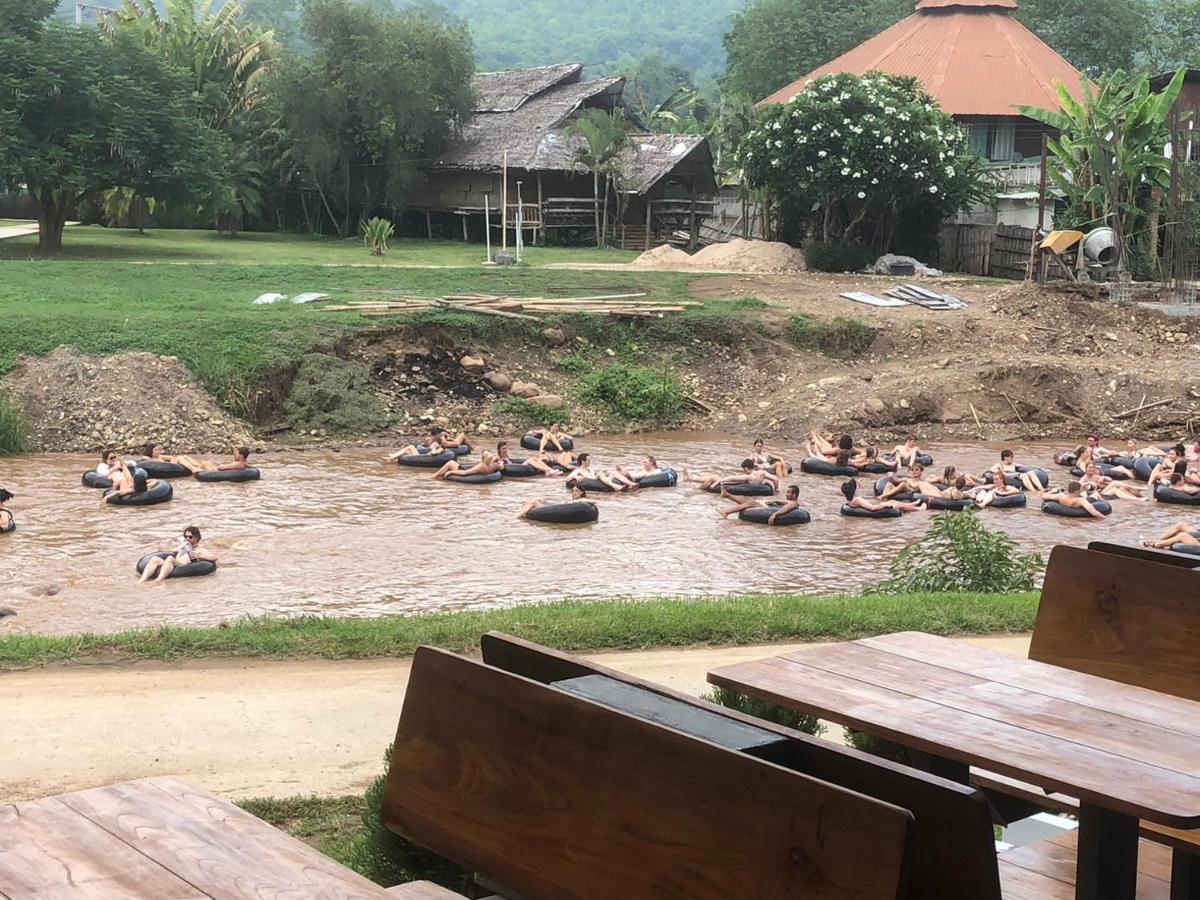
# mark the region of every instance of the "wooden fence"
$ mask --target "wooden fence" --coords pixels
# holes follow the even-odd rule
[[[943,228],[940,235],[941,255],[941,268],[947,271],[1020,280],[1026,277],[1035,230],[1018,226],[963,224],[953,224]]]

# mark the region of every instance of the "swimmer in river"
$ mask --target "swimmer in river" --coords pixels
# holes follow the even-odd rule
[[[788,463],[780,457],[767,453],[763,439],[759,438],[753,442],[750,458],[756,466],[772,472],[781,479],[786,477],[788,473]]]
[[[642,479],[652,475],[660,474],[662,470],[659,466],[656,458],[652,455],[647,455],[644,459],[642,469],[631,473],[618,465],[616,468],[617,473],[626,479],[640,483]]]
[[[1093,462],[1086,466],[1084,475],[1080,479],[1081,488],[1086,495],[1096,495],[1103,499],[1150,499],[1145,497],[1140,489],[1126,485],[1107,476],[1102,473],[1098,464]]]
[[[1094,519],[1104,519],[1105,515],[1095,508],[1092,504],[1083,494],[1080,482],[1072,480],[1067,486],[1065,492],[1059,491],[1047,491],[1042,496],[1043,502],[1055,502],[1066,507],[1085,510]]]
[[[175,569],[200,560],[217,561],[217,557],[208,551],[200,549],[201,533],[197,526],[188,526],[183,533],[183,541],[179,548],[173,551],[174,555],[169,557],[151,557],[139,578],[139,583],[146,583],[153,579],[155,583],[162,583],[173,573]]]
[[[1148,479],[1148,484],[1153,487],[1159,484],[1166,484],[1181,464],[1186,467],[1186,461],[1181,458],[1180,447],[1173,447],[1168,450],[1166,455],[1153,469]]]
[[[510,456],[507,441],[501,441],[497,443],[496,458],[501,462],[501,468],[508,464],[523,464],[535,469],[543,475],[554,476],[561,474],[559,470],[545,461],[541,455],[527,456],[519,463]]]
[[[876,500],[862,497],[858,495],[858,482],[854,479],[849,479],[840,486],[847,506],[871,511],[877,511],[888,508],[898,509],[904,512],[926,511],[927,507],[924,502],[909,502],[890,500]]]
[[[616,492],[637,490],[639,486],[638,482],[620,474],[611,474],[603,472],[593,467],[591,455],[585,452],[579,454],[577,458],[577,467],[568,473],[566,484],[573,484],[584,479],[598,480]]]
[[[785,501],[772,500],[766,503],[752,498],[733,498],[728,495],[722,495],[734,502],[734,507],[718,510],[718,514],[723,517],[739,514],[742,510],[764,507],[773,508],[772,514],[768,517],[767,524],[774,525],[778,517],[800,508],[799,499],[799,488],[795,485],[791,485],[786,488]]]
[[[1200,546],[1200,524],[1191,524],[1184,522],[1180,522],[1170,528],[1155,540],[1143,542],[1143,546],[1158,549],[1170,549],[1177,544],[1185,544],[1191,546]]]
[[[710,490],[718,485],[722,487],[738,484],[756,484],[765,483],[770,484],[773,490],[778,488],[779,481],[778,477],[762,469],[756,468],[751,460],[747,459],[742,462],[741,466],[742,474],[729,476],[714,475],[708,476],[701,475],[693,476],[687,468],[682,468],[683,481],[697,483],[701,490]]]
[[[999,497],[1011,496],[1023,493],[1021,489],[1008,484],[1004,473],[998,471],[992,473],[992,483],[978,487],[974,493],[976,506],[982,510],[992,504],[995,499]]]
[[[814,429],[810,435],[810,440],[805,442],[803,446],[809,457],[818,458],[822,457],[835,458],[844,451],[852,455],[855,449],[853,437],[845,433],[840,436],[837,445],[833,444]]]
[[[533,510],[547,506],[556,506],[560,503],[549,503],[539,500],[531,500],[526,503],[519,512],[518,518],[527,518],[529,513]],[[577,484],[572,486],[571,491],[571,503],[587,502],[587,492]]]
[[[1025,490],[1039,493],[1045,490],[1045,486],[1041,482],[1036,474],[1032,472],[1019,472],[1014,453],[1011,449],[1003,449],[1000,455],[1000,462],[992,466],[988,471],[993,473],[1000,472],[1007,476],[1016,475]]]
[[[893,479],[892,483],[885,488],[881,496],[882,500],[886,501],[898,494],[907,493],[936,497],[941,495],[942,489],[924,478],[925,468],[920,462],[915,462],[909,468],[909,473],[907,477],[899,479]]]
[[[488,475],[502,470],[505,462],[488,450],[484,450],[481,454],[481,461],[469,467],[464,467],[458,457],[447,462],[430,477],[434,480],[446,480],[450,478],[458,478],[476,475]]]
[[[113,469],[109,475],[113,488],[104,492],[100,502],[101,508],[116,501],[120,497],[136,493],[144,493],[157,485],[160,480],[148,478],[144,470],[136,469],[132,463],[127,463],[124,469]]]
[[[540,438],[538,452],[545,453],[548,447],[560,452],[565,449],[562,444],[562,440],[565,436],[562,431],[560,423],[552,423],[549,427],[542,432]]]
[[[240,446],[233,449],[231,462],[219,464],[209,461],[199,461],[187,455],[176,456],[173,461],[189,470],[193,475],[205,471],[236,471],[248,468],[248,458],[251,452],[250,447]]]
[[[898,471],[899,463],[895,461],[888,463],[883,461],[880,457],[877,448],[873,446],[866,446],[861,454],[847,457],[845,465],[861,470],[869,466],[881,465],[890,466],[890,471]],[[835,465],[844,465],[840,461]],[[842,458],[839,452],[838,461]]]
[[[13,524],[14,518],[10,510],[6,509],[6,504],[15,497],[8,489],[0,488],[0,532],[7,531]]]
[[[914,435],[908,434],[905,439],[904,444],[895,446],[890,455],[896,460],[898,469],[901,465],[906,467],[911,466],[922,452]]]
[[[981,483],[978,479],[966,473],[960,473],[955,465],[946,465],[942,473],[928,478],[929,483],[937,485],[940,487],[954,485],[960,477],[964,478],[966,483],[967,487],[978,487]]]

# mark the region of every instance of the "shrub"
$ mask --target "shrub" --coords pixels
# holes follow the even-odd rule
[[[298,431],[321,429],[331,433],[362,433],[374,431],[386,424],[386,415],[383,405],[373,392],[365,367],[330,355],[311,353],[303,356],[283,407],[283,416],[288,425]]]
[[[394,235],[395,230],[393,225],[390,221],[378,217],[374,217],[360,225],[365,246],[369,249],[372,255],[381,256],[387,251],[389,241]]]
[[[670,424],[679,420],[682,410],[682,393],[677,380],[669,371],[622,364],[614,364],[585,376],[579,391],[580,398],[586,402],[607,408],[613,414],[627,421],[660,424]]]
[[[788,322],[787,335],[792,344],[798,347],[818,351],[832,357],[843,358],[856,358],[866,353],[874,342],[876,333],[873,328],[860,320],[849,317],[839,316],[829,320],[816,319],[799,314],[791,317]]]
[[[578,350],[571,354],[554,362],[556,367],[572,375],[582,375],[592,370],[593,363],[589,354],[583,350]]]
[[[520,397],[509,396],[500,401],[496,407],[496,412],[523,426],[548,426],[555,423],[564,423],[570,419],[570,411],[566,408],[553,409]]]
[[[1046,564],[1040,553],[1025,554],[1018,551],[1015,542],[1005,532],[988,530],[974,509],[935,515],[924,538],[901,551],[890,564],[888,579],[868,589],[868,593],[949,592],[1003,593],[1034,590]]]
[[[870,248],[855,244],[842,244],[835,242],[825,243],[817,241],[811,241],[804,244],[803,249],[806,266],[809,270],[834,273],[855,272],[863,269],[875,260],[876,255]]]
[[[0,456],[6,456],[15,455],[27,452],[30,444],[28,426],[24,413],[14,402],[4,395],[0,393]]]
[[[766,721],[810,734],[819,735],[823,729],[817,718],[775,704],[749,697],[743,694],[720,687],[714,687],[712,691],[702,696],[703,699]]]

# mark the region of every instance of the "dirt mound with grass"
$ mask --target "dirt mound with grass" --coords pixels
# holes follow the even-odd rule
[[[803,254],[799,250],[784,243],[735,238],[729,242],[712,244],[691,255],[671,245],[661,245],[643,253],[631,264],[635,267],[649,269],[761,274],[795,273],[804,270]]]
[[[31,450],[46,452],[96,452],[110,448],[125,451],[138,451],[151,441],[162,444],[170,452],[225,452],[235,445],[254,443],[248,424],[222,411],[189,371],[178,359],[134,351],[96,359],[60,347],[47,357],[21,357],[16,367],[0,382],[0,386],[24,410],[31,429]]]

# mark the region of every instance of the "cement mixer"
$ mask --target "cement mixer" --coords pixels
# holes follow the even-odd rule
[[[1115,231],[1108,227],[1099,227],[1086,234],[1079,231],[1064,230],[1050,232],[1040,244],[1040,250],[1048,253],[1055,259],[1070,278],[1082,281],[1103,282],[1116,279],[1118,272],[1119,255]]]

